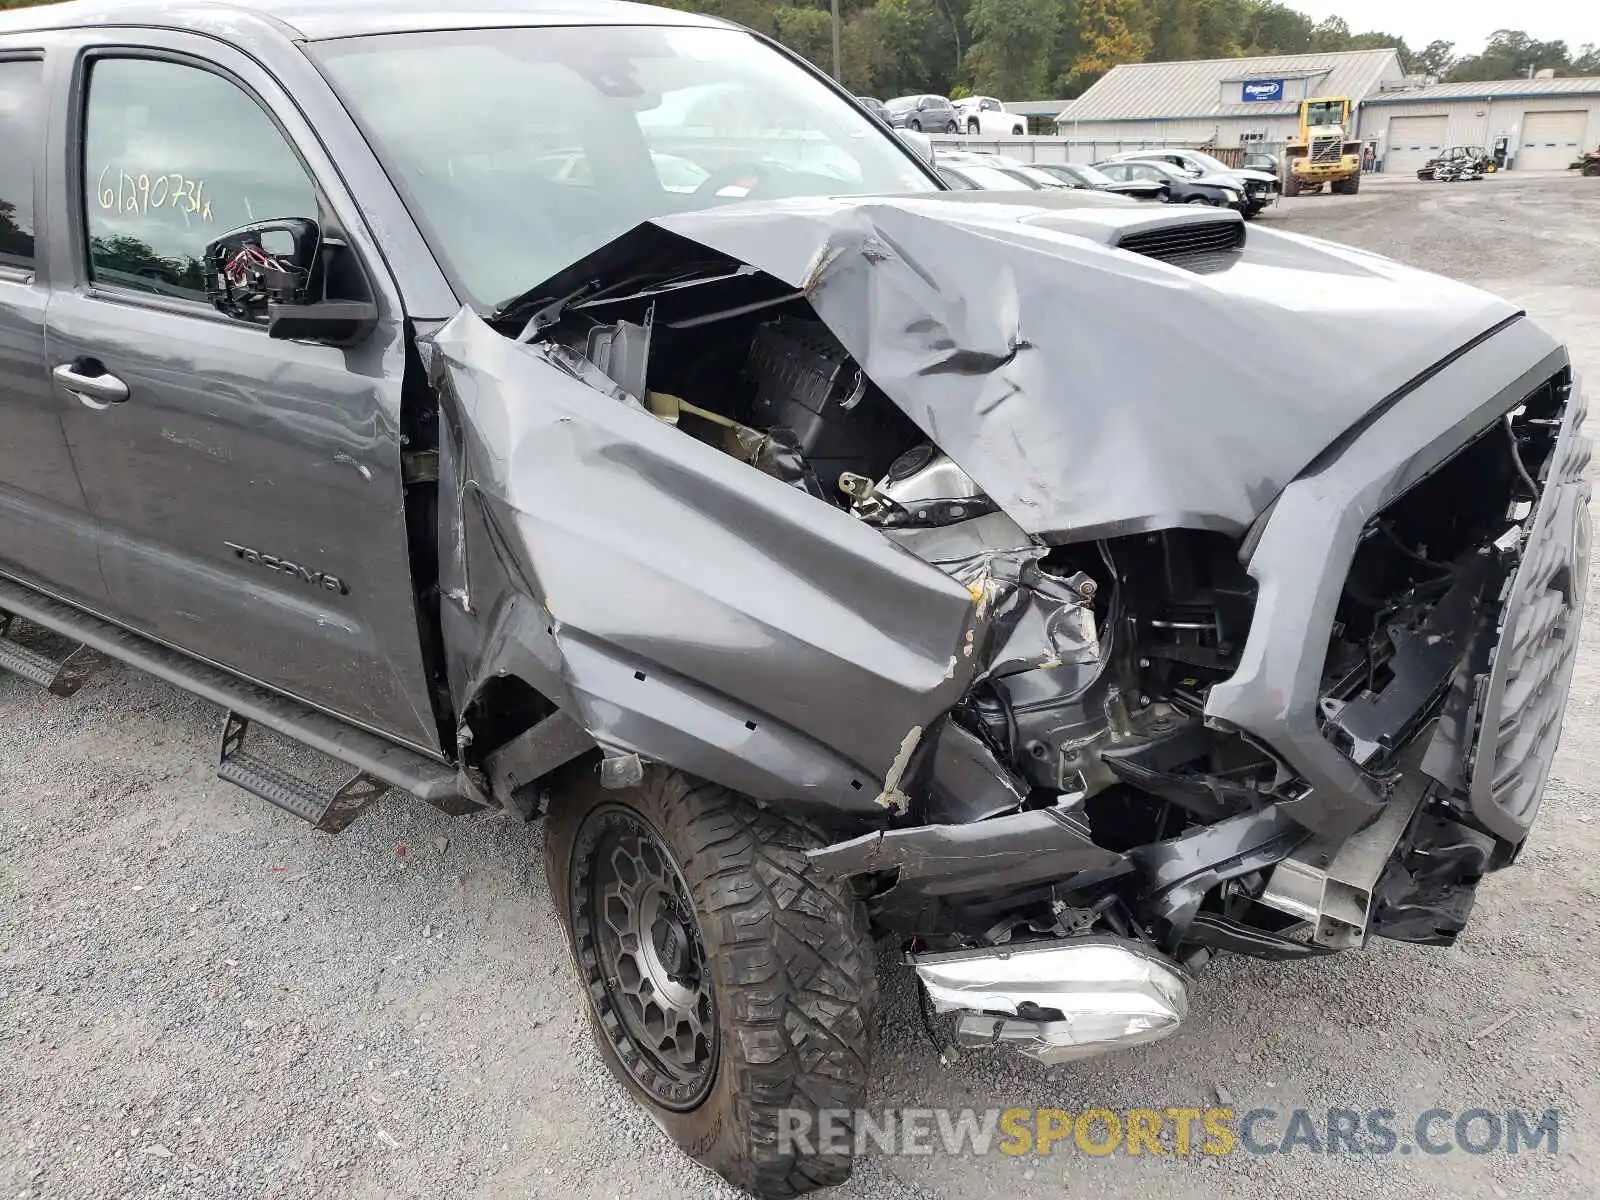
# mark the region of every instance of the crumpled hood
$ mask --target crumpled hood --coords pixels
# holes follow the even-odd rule
[[[798,289],[868,375],[1025,530],[1055,540],[1073,540],[1172,526],[1240,533],[1307,464],[1363,416],[1463,345],[1516,314],[1514,307],[1486,293],[1360,251],[1252,227],[1245,248],[1199,271],[1114,247],[1120,239],[1192,220],[1239,219],[1232,213],[1159,210],[1066,190],[1061,195],[980,193],[869,199],[810,199],[742,205],[664,217],[641,226],[552,279],[549,294],[620,268],[667,232],[759,269]]]

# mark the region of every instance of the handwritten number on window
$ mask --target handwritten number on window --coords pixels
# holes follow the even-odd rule
[[[100,209],[110,212],[146,215],[153,211],[174,210],[186,219],[193,214],[206,222],[214,222],[210,200],[205,195],[207,181],[177,172],[135,175],[109,162],[97,177],[96,196]],[[115,182],[107,180],[114,172]]]

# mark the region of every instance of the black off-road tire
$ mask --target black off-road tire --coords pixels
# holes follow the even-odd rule
[[[766,809],[728,789],[664,769],[651,769],[638,787],[605,791],[591,775],[568,782],[552,800],[546,831],[546,868],[588,1002],[590,1022],[609,1069],[685,1152],[735,1185],[766,1199],[791,1197],[843,1183],[851,1172],[850,1154],[803,1152],[805,1145],[783,1145],[779,1135],[780,1112],[859,1109],[865,1103],[876,992],[872,942],[864,909],[846,884],[821,878],[808,864],[803,852],[827,841],[817,829],[798,817]],[[710,982],[716,1038],[711,1079],[695,1106],[666,1107],[640,1084],[652,1069],[621,1019],[597,952],[597,928],[586,903],[604,840],[595,828],[640,819],[666,849],[692,904]]]
[[[1331,184],[1331,190],[1334,194],[1345,195],[1351,195],[1358,194],[1361,180],[1359,174],[1347,179],[1336,181]]]

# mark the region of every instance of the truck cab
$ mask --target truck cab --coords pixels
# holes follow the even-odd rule
[[[953,102],[957,113],[961,131],[969,135],[1007,136],[1020,137],[1027,134],[1026,118],[1009,112],[998,98],[983,96],[971,96]]]

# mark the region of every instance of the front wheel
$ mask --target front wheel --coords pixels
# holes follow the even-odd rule
[[[913,118],[907,122],[907,128],[915,132],[922,132],[922,125],[919,119]]]
[[[980,131],[980,123],[976,120],[969,120],[967,124],[967,131],[968,135],[977,135]]]
[[[1196,195],[1189,198],[1185,201],[1186,204],[1195,205],[1213,205],[1217,203],[1203,196]]]
[[[818,876],[804,854],[825,840],[800,818],[762,808],[725,788],[656,768],[635,788],[605,791],[592,776],[566,786],[551,805],[546,834],[546,869],[586,996],[591,1025],[609,1069],[685,1152],[735,1185],[764,1198],[791,1197],[844,1182],[851,1170],[850,1153],[823,1153],[810,1135],[820,1109],[860,1109],[866,1097],[875,985],[872,947],[864,911],[847,885]]]
[[[952,120],[947,123],[944,131],[948,134],[959,134],[959,127],[956,121]]]

